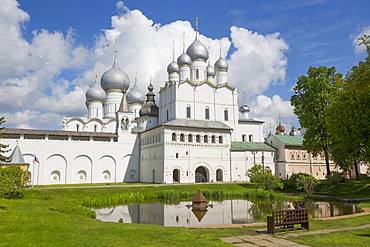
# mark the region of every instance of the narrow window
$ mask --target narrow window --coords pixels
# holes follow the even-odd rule
[[[253,142],[253,135],[249,135],[249,142]]]
[[[187,118],[191,118],[191,109],[189,105],[187,105],[186,110],[186,116]]]
[[[179,154],[177,152],[176,154],[176,158],[179,158]]]
[[[188,136],[188,142],[193,142],[193,136],[194,135],[190,134]]]
[[[199,143],[200,143],[200,135],[196,135],[196,142]]]
[[[244,133],[242,136],[242,142],[245,142],[246,140],[246,135]]]
[[[79,126],[80,128],[79,124],[76,124],[76,130],[78,133],[79,130]]]
[[[177,137],[176,138],[176,133],[172,133],[172,141],[176,141]]]
[[[195,70],[196,74],[196,79],[199,79],[199,69],[197,69]]]
[[[205,119],[208,120],[209,120],[210,116],[209,115],[209,107],[206,107],[205,110]]]
[[[219,143],[223,143],[223,137],[221,136],[219,136]]]
[[[168,110],[166,111],[167,117],[167,122],[169,119],[169,111]]]
[[[215,143],[216,141],[215,135],[212,135],[211,140],[212,143]]]
[[[94,132],[97,132],[97,125],[94,125]]]
[[[208,135],[204,135],[204,143],[208,143]]]
[[[180,134],[180,141],[183,142],[185,141],[185,135],[184,134]]]
[[[228,110],[229,109],[225,109],[224,112],[224,119],[225,121],[229,121]]]

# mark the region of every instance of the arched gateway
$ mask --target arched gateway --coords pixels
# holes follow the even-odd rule
[[[173,172],[173,183],[180,183],[180,170],[178,169],[174,169]]]
[[[207,168],[203,167],[204,166],[200,166],[196,169],[195,174],[195,182],[198,183],[205,182],[209,182],[209,176]]]

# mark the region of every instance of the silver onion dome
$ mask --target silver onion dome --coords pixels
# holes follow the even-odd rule
[[[148,92],[146,95],[147,99],[142,108],[139,112],[139,114],[141,117],[145,116],[154,117],[158,117],[159,115],[159,109],[157,105],[155,103],[155,96],[154,91],[153,93],[154,88],[151,82],[150,83],[148,87]]]
[[[177,62],[180,67],[185,66],[190,66],[192,61],[191,62],[191,58],[186,53],[182,53],[177,59]]]
[[[208,55],[208,50],[205,45],[196,38],[196,39],[188,48],[186,52],[189,57],[193,60],[204,60],[204,61],[208,60],[209,54]]]
[[[104,90],[114,90],[125,91],[129,88],[130,82],[129,78],[126,72],[124,71],[119,67],[117,54],[117,50],[114,52],[116,52],[114,62],[112,66],[108,71],[104,72],[104,73],[101,79],[101,85]]]
[[[174,72],[178,73],[179,72],[179,68],[178,64],[174,61],[173,61],[167,66],[167,70],[168,74],[174,73]]]
[[[129,104],[132,103],[143,103],[145,98],[145,93],[138,87],[136,79],[134,84],[130,89],[127,94],[127,99]]]
[[[216,62],[214,65],[214,68],[218,71],[228,71],[228,67],[229,67],[228,63],[224,58],[220,57]]]
[[[92,101],[97,101],[104,102],[106,97],[105,91],[102,88],[99,84],[97,78],[96,81],[93,86],[92,86],[87,90],[86,94],[86,98],[87,102]]]
[[[206,68],[207,70],[207,77],[212,77],[212,78],[214,77],[216,73],[214,67],[212,65],[208,64]]]

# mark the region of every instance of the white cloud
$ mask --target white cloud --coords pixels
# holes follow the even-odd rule
[[[80,115],[86,115],[85,100],[85,92],[89,84],[93,83],[96,74],[102,75],[112,65],[115,42],[118,38],[119,58],[121,67],[126,71],[133,82],[135,72],[138,72],[138,81],[141,88],[145,90],[151,76],[157,92],[167,77],[166,67],[172,59],[172,41],[175,40],[175,57],[179,56],[182,51],[182,38],[184,32],[186,49],[194,39],[195,32],[190,22],[178,20],[167,24],[155,23],[138,10],[129,10],[121,0],[116,3],[116,7],[120,14],[111,17],[111,27],[102,31],[98,36],[94,46],[89,50],[78,44],[75,38],[76,30],[70,29],[64,34],[60,32],[50,32],[46,30],[34,30],[32,42],[28,42],[22,35],[22,26],[30,20],[28,14],[20,9],[15,0],[5,0],[0,9],[0,36],[5,38],[0,40],[0,111],[9,117],[8,122],[15,126],[20,124],[39,127],[52,126],[59,129],[61,116]],[[214,39],[200,34],[200,40],[208,47],[212,64],[219,56],[219,43],[221,42],[224,57],[233,45],[235,50],[230,56],[230,66],[229,81],[239,89],[239,95],[244,91],[250,100],[262,93],[273,83],[285,80],[287,61],[285,53],[289,47],[277,33],[266,35],[259,34],[246,29],[232,26],[230,30],[230,39],[226,37]],[[76,79],[70,80],[62,77],[65,70],[77,73]],[[44,120],[26,120],[19,116],[31,115],[31,119],[39,118]],[[257,96],[256,107],[262,107],[262,102]],[[255,114],[262,117],[272,117],[261,114]],[[274,96],[271,100],[275,106]],[[54,116],[47,119],[48,114]]]
[[[363,45],[359,45],[359,40],[358,40],[361,36],[365,34],[370,35],[370,26],[369,26],[362,28],[361,32],[356,35],[353,35],[353,45],[355,49],[355,53],[358,54],[365,52],[366,52],[366,47]]]
[[[287,58],[284,53],[288,50],[288,46],[281,37],[280,38],[278,33],[267,35],[262,35],[243,28],[231,27],[231,37],[233,45],[237,50],[230,56],[230,81],[248,96],[254,96],[263,92],[269,87],[271,83],[275,83],[284,80],[286,75]]]
[[[291,101],[286,101],[282,99],[279,95],[275,95],[270,98],[270,97],[263,95],[259,95],[254,100],[251,105],[251,117],[258,119],[261,119],[265,121],[264,128],[264,133],[266,134],[270,132],[270,127],[272,132],[274,132],[279,120],[279,115],[283,125],[286,127],[287,132],[293,123],[297,128],[297,119],[293,112],[293,107],[290,102]]]

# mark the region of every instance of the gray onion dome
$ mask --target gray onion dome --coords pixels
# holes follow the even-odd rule
[[[220,57],[216,62],[214,66],[214,68],[218,71],[228,71],[228,63],[224,58]]]
[[[154,89],[153,85],[150,82],[150,85],[148,87],[148,91],[150,91],[146,94],[147,98],[146,101],[143,106],[141,110],[140,109],[139,114],[141,117],[143,116],[158,117],[159,115],[159,109],[157,105],[155,103],[155,95],[153,91]]]
[[[182,53],[177,59],[177,62],[180,67],[185,66],[190,66],[192,61],[191,62],[191,58],[186,53]]]
[[[114,90],[125,91],[129,88],[130,82],[129,78],[126,72],[125,72],[119,67],[118,63],[117,50],[116,52],[114,62],[112,68],[105,72],[104,73],[101,79],[101,85],[104,90]]]
[[[97,101],[104,102],[106,97],[105,91],[102,88],[99,84],[98,81],[96,81],[93,86],[92,86],[87,90],[86,95],[86,99],[88,102],[91,101]]]
[[[174,73],[176,73],[174,72],[179,73],[179,68],[178,64],[174,61],[173,61],[167,66],[167,70],[168,74]]]
[[[206,68],[207,70],[207,77],[212,77],[212,78],[214,77],[216,73],[214,67],[209,64],[208,64]]]
[[[198,40],[198,37],[188,48],[186,52],[189,57],[193,60],[204,60],[204,61],[208,60],[209,54],[208,55],[208,50],[204,44]]]
[[[144,102],[145,94],[144,92],[140,90],[140,89],[137,85],[136,79],[133,87],[130,87],[130,89],[128,93],[127,94],[127,99],[129,104],[132,103],[142,103]]]

